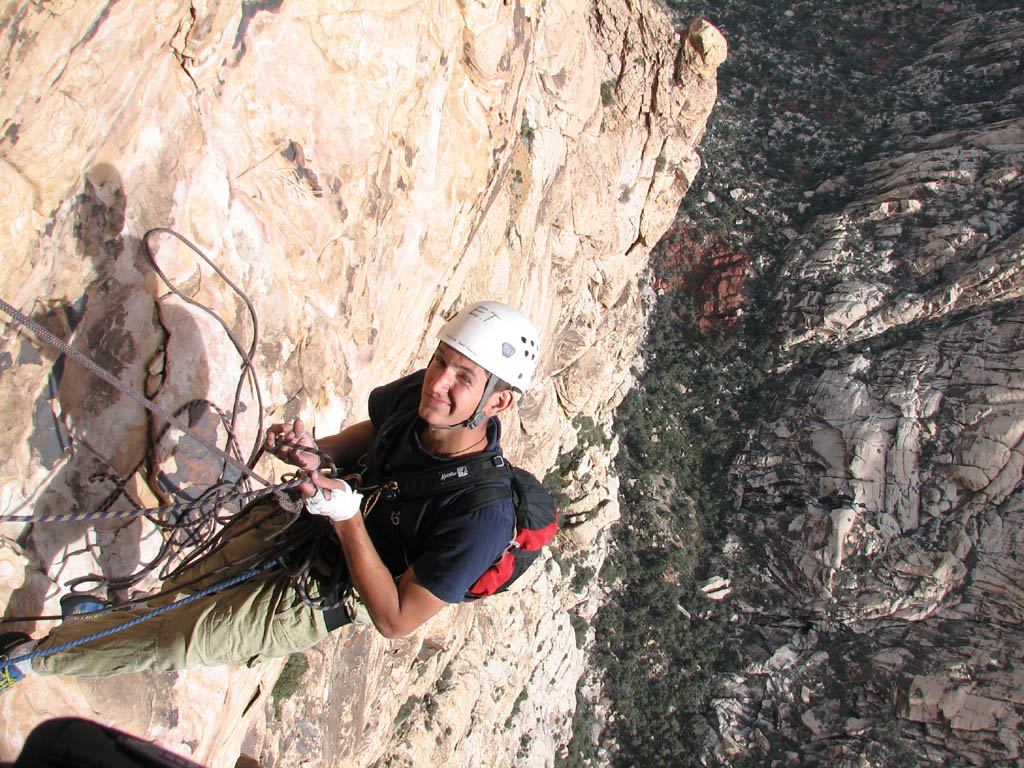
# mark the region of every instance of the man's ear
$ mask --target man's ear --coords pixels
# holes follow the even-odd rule
[[[493,393],[490,397],[484,409],[484,413],[489,417],[498,415],[510,408],[514,401],[513,391],[509,389],[506,389]]]

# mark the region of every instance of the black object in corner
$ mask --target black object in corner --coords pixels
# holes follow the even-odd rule
[[[41,723],[29,735],[12,768],[204,768],[199,764],[174,754],[152,743],[88,720],[77,718],[58,718]]]

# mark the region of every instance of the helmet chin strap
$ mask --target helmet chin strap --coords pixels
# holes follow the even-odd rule
[[[481,398],[474,414],[468,419],[460,423],[450,426],[430,426],[430,431],[450,431],[460,429],[474,429],[484,422],[487,418],[483,411],[489,398],[494,392],[499,378],[493,374],[489,374],[488,380]]]

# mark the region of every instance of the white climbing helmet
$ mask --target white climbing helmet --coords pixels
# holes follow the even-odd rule
[[[526,390],[536,369],[539,350],[539,335],[533,323],[516,309],[499,302],[484,301],[472,304],[462,309],[443,326],[437,336],[440,340],[521,392]]]

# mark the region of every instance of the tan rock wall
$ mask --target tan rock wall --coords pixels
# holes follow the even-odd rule
[[[252,302],[260,329],[253,359],[262,387],[264,424],[300,414],[323,435],[363,416],[370,388],[422,364],[445,315],[471,300],[487,296],[518,305],[538,322],[548,346],[535,387],[505,424],[508,452],[540,475],[578,441],[571,420],[582,413],[603,424],[630,384],[629,367],[645,323],[637,277],[700,165],[695,150],[715,96],[713,69],[725,44],[713,28],[693,28],[696,73],[677,55],[681,42],[654,4],[508,2],[276,3],[194,2],[27,2],[8,1],[0,12],[4,66],[0,101],[0,230],[5,236],[0,295],[172,412],[198,397],[229,409],[240,374],[240,357],[217,322],[170,293],[145,258],[142,237],[153,227],[169,227],[196,242]],[[281,663],[247,669],[122,676],[115,683],[31,678],[0,700],[0,757],[10,758],[41,717],[83,712],[212,765],[231,765],[243,748],[270,762],[368,766],[383,755],[418,764],[547,764],[565,733],[583,660],[565,610],[590,596],[567,588],[575,565],[547,558],[533,583],[485,605],[450,609],[410,639],[391,644],[365,633],[312,651],[304,690],[277,711],[269,695]],[[0,343],[0,514],[62,513],[95,509],[114,487],[105,471],[131,474],[159,430],[143,408],[8,324]],[[8,616],[54,613],[68,579],[100,570],[109,577],[130,573],[157,551],[158,535],[138,522],[2,524]],[[189,298],[213,308],[245,350],[253,341],[253,321],[240,296],[180,241],[162,234],[151,239],[160,268]],[[584,536],[565,537],[562,546],[593,566],[604,550],[599,531],[616,517],[615,482],[600,459],[570,479],[579,520],[600,504]],[[201,450],[172,434],[160,441],[153,468],[165,484],[205,486],[219,472]],[[244,383],[235,428],[244,455],[258,440],[260,408],[252,384]],[[192,411],[195,429],[222,442],[225,430],[208,412]],[[130,487],[150,505],[165,494],[133,476]],[[280,470],[265,460],[256,469],[266,477]]]

